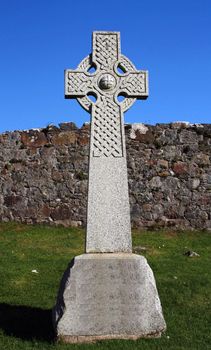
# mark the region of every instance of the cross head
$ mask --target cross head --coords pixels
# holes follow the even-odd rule
[[[92,54],[88,56],[81,62],[76,70],[65,70],[65,98],[77,98],[78,102],[92,115],[91,124],[92,135],[90,145],[91,155],[94,157],[125,157],[123,144],[124,140],[122,115],[137,99],[146,99],[148,96],[148,71],[137,70],[130,60],[121,54],[120,47],[120,32],[93,32]],[[123,96],[124,100],[120,102],[119,96]]]

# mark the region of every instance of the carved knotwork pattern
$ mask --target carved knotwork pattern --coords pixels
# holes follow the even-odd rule
[[[67,90],[69,93],[80,94],[86,94],[88,88],[91,88],[92,84],[92,78],[86,75],[85,73],[81,72],[69,72],[67,78]]]
[[[78,70],[82,70],[86,71],[87,69],[91,67],[92,63],[91,55],[89,55],[85,57],[80,63],[77,68]]]
[[[120,55],[119,64],[120,67],[126,72],[133,72],[136,70],[134,65],[132,64],[128,58],[123,55]],[[81,70],[88,71],[89,67],[90,69],[92,65],[92,55],[88,55],[90,56],[85,57],[78,66],[78,70],[81,71]],[[83,96],[85,97],[78,97],[77,99],[78,101],[85,110],[89,112],[91,111],[91,106],[92,104],[90,100],[87,96]],[[133,97],[128,98],[126,97],[123,102],[121,107],[123,112],[124,112],[129,109],[136,100],[136,98],[131,98]]]
[[[121,82],[119,89],[120,89],[123,91],[129,95],[127,96],[136,96],[140,94],[145,92],[146,83],[145,82],[145,75],[143,74],[137,74],[131,73],[127,76],[129,77],[124,77],[124,78]]]
[[[120,57],[119,65],[121,69],[122,68],[125,72],[131,72],[136,70],[135,66],[132,63],[128,58],[121,54]]]
[[[123,153],[122,149],[121,124],[121,114],[118,105],[109,98],[107,97],[102,97],[101,103],[97,103],[94,110],[93,127],[93,156],[99,157],[103,155],[107,157],[111,156],[118,157],[122,157]]]
[[[112,35],[106,35],[102,34],[102,35],[98,34],[95,38],[95,62],[98,63],[101,69],[110,69],[115,61],[117,61],[118,55],[118,51],[117,38],[116,34]]]

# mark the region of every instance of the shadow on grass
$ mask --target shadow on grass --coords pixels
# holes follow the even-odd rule
[[[4,331],[6,335],[12,336],[26,340],[38,340],[50,342],[53,342],[55,338],[54,332],[52,324],[52,310],[46,310],[38,308],[33,308],[25,306],[18,306],[0,303],[0,328]]]

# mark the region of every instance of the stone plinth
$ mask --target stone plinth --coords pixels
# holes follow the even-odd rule
[[[54,309],[53,315],[54,323],[58,338],[66,342],[74,343],[79,342],[90,342],[103,339],[136,339],[142,337],[159,337],[166,327],[153,273],[146,260],[143,256],[132,254],[122,253],[104,254],[85,254],[75,257],[71,262],[63,276],[58,297],[57,304]]]

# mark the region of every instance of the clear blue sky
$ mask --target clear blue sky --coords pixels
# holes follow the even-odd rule
[[[150,76],[150,95],[147,101],[137,101],[133,107],[125,114],[125,122],[164,123],[179,120],[202,123],[211,123],[211,0],[131,0],[127,1],[113,0],[102,1],[98,0],[0,0],[0,131],[44,127],[51,122],[56,125],[60,122],[74,121],[78,126],[89,120],[89,114],[80,107],[75,100],[64,100],[64,89],[63,72],[65,68],[75,69],[80,61],[91,52],[91,35],[94,30],[120,31],[122,52],[136,65],[137,69],[148,69]]]

